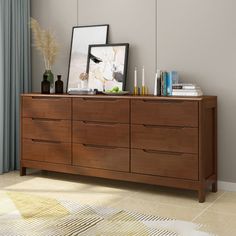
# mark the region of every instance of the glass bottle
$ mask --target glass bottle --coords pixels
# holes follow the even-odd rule
[[[43,76],[43,81],[41,83],[41,93],[44,94],[50,94],[50,82],[48,80],[48,76],[46,75]]]
[[[51,70],[45,70],[44,75],[46,75],[48,80],[50,83],[51,88],[53,88],[54,84],[54,76]]]
[[[57,77],[57,81],[55,83],[55,93],[58,94],[63,94],[63,81],[61,79],[61,75],[58,75]]]

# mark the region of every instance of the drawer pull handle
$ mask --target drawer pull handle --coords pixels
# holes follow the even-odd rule
[[[113,102],[118,100],[114,98],[103,99],[105,98],[81,98],[85,101],[98,102]]]
[[[51,99],[55,100],[59,100],[62,98],[58,97],[53,97],[49,96],[51,97],[47,96],[43,97],[33,96],[32,99],[45,100],[53,100]]]
[[[172,155],[177,156],[182,156],[183,154],[182,153],[174,152],[163,151],[159,151],[151,150],[143,149],[143,151],[147,153],[158,154]]]
[[[95,148],[108,149],[118,149],[115,147],[106,146],[100,145],[96,145],[86,144],[82,144],[83,146],[91,148]]]
[[[38,121],[36,120],[41,121],[50,121],[57,122],[61,122],[61,120],[60,119],[56,119],[44,118],[32,118],[32,120],[34,120]]]
[[[92,125],[96,125],[100,126],[98,125],[103,126],[114,126],[118,123],[114,123],[100,122],[86,121],[81,121],[85,124]]]
[[[164,126],[154,125],[144,125],[146,124],[142,125],[146,128],[159,128]]]
[[[146,103],[166,103],[170,104],[177,103],[184,103],[184,101],[174,100],[158,100],[146,99],[141,100]]]
[[[146,124],[142,125],[146,128],[162,128],[173,129],[177,129],[184,130],[185,128],[186,127],[174,126],[170,126],[156,125],[144,125]]]
[[[32,139],[31,138],[32,142],[43,143],[51,143],[58,144],[62,142],[58,141],[54,141],[44,140],[36,139]]]

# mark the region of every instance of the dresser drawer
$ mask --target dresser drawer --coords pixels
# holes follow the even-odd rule
[[[115,99],[105,98],[101,99],[93,98],[73,98],[73,120],[92,121],[108,122],[123,123],[129,123],[129,100],[123,99]]]
[[[144,150],[132,149],[131,152],[131,172],[151,175],[155,175],[167,177],[180,178],[194,180],[198,180],[198,159],[197,155],[193,154],[169,153]]]
[[[67,142],[71,142],[71,121],[69,120],[49,120],[45,119],[29,118],[23,118],[22,121],[22,127],[23,133],[22,131],[23,138],[34,139],[43,140],[56,141]]]
[[[71,119],[71,99],[69,98],[52,97],[39,97],[35,96],[37,97],[23,97],[23,102],[22,113],[23,117],[41,118],[58,119]]]
[[[119,147],[124,147],[128,148],[129,146],[129,125],[123,124],[101,123],[93,122],[73,121],[73,143],[88,144],[101,145]]]
[[[141,125],[131,125],[131,148],[146,149],[153,150],[168,151],[188,153],[198,153],[198,130],[199,129],[195,128],[172,127]]]
[[[155,100],[149,100],[141,99],[139,100],[131,100],[131,122],[134,124],[145,124],[156,125],[179,126],[183,126],[198,127],[198,101],[187,101],[167,100],[163,101]]]
[[[69,143],[63,143],[36,141],[26,139],[22,139],[22,159],[25,160],[39,161],[46,162],[64,164],[71,164],[71,144]]]
[[[87,145],[79,144],[73,144],[73,165],[76,165],[86,167],[94,168],[111,170],[128,172],[129,170],[129,149],[123,148],[115,148],[100,146]]]

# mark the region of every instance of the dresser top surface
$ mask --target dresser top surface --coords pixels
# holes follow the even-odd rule
[[[147,95],[149,96],[144,96],[138,95],[140,96],[128,95],[119,96],[103,95],[79,95],[59,94],[49,94],[31,93],[25,93],[20,95],[23,97],[52,97],[71,98],[84,98],[107,99],[131,99],[141,99],[160,100],[182,100],[199,101],[204,100],[213,99],[213,100],[217,98],[216,96],[207,96],[191,97],[183,96],[185,97],[168,96],[170,97],[159,96]]]

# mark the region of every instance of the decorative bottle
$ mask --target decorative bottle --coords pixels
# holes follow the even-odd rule
[[[48,80],[48,76],[46,75],[43,76],[43,81],[41,83],[41,93],[44,94],[50,94],[50,82]]]
[[[57,77],[57,81],[55,83],[55,93],[58,94],[63,94],[63,81],[61,79],[61,75],[58,75]]]

